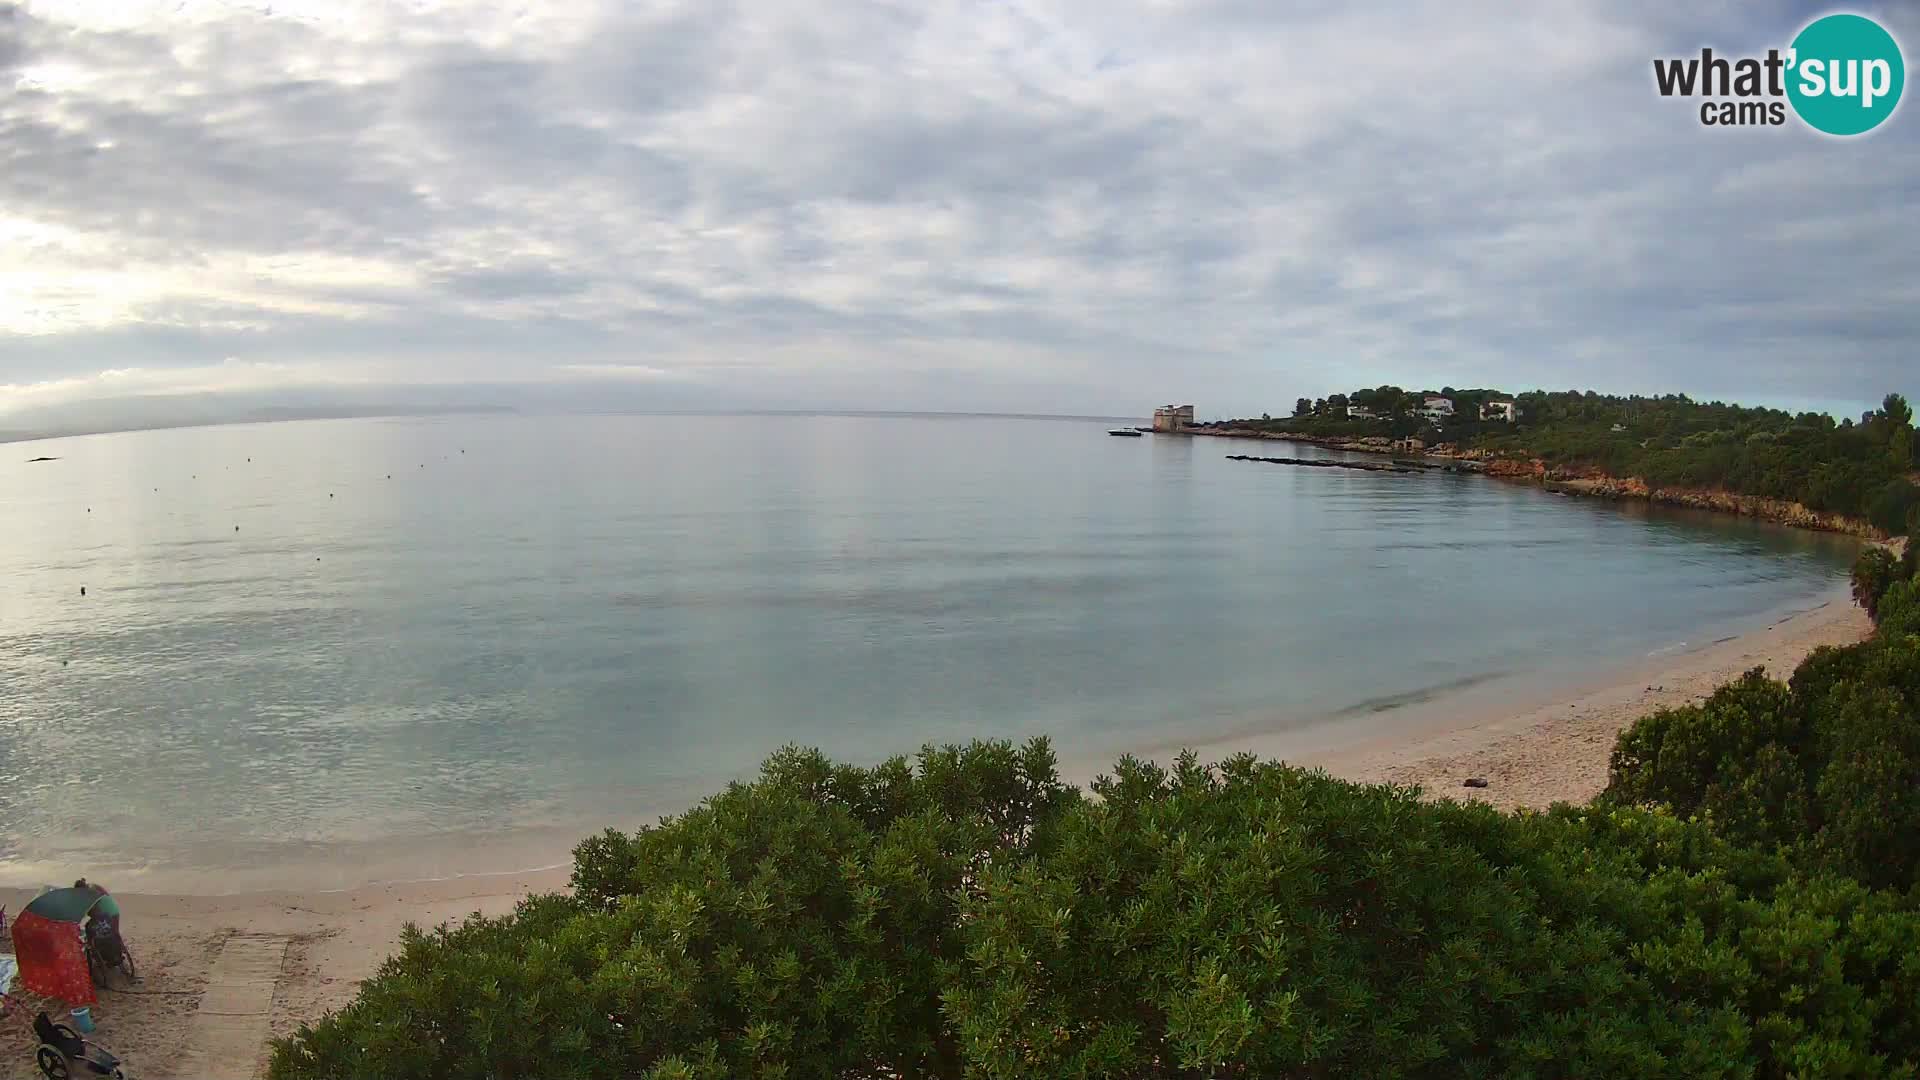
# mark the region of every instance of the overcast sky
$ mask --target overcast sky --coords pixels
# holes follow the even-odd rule
[[[1854,412],[1893,388],[1920,392],[1920,118],[1911,102],[1872,136],[1838,141],[1803,128],[1703,129],[1694,104],[1656,97],[1651,58],[1783,46],[1820,7],[1775,3],[1182,0],[732,0],[494,2],[0,0],[0,429],[144,395],[240,391],[310,397],[544,384],[667,404],[1141,413],[1166,400],[1195,401],[1203,417],[1288,410],[1294,397],[1381,383],[1670,392]],[[1882,20],[1915,56],[1920,11],[1908,3],[1853,8]]]

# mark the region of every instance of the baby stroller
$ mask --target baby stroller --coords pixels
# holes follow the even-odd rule
[[[102,1047],[89,1043],[67,1026],[54,1023],[45,1012],[40,1012],[34,1023],[34,1030],[40,1042],[37,1054],[38,1067],[46,1080],[69,1080],[76,1075],[76,1069],[83,1075],[110,1077],[114,1080],[125,1080],[117,1057]]]

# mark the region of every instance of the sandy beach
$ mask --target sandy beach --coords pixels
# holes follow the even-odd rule
[[[285,1035],[350,1000],[358,983],[376,971],[408,921],[429,925],[475,912],[502,914],[525,894],[565,887],[565,868],[324,892],[258,892],[227,896],[120,895],[127,935],[141,961],[143,980],[136,986],[106,992],[96,1009],[99,1041],[127,1059],[131,1076],[249,1077],[264,1065],[267,1036]],[[1757,665],[1782,678],[1814,648],[1860,641],[1871,629],[1863,613],[1838,590],[1829,599],[1745,634],[1609,674],[1602,685],[1570,687],[1557,698],[1503,711],[1468,708],[1433,712],[1374,739],[1323,751],[1296,754],[1286,735],[1256,733],[1193,747],[1209,761],[1243,750],[1322,768],[1349,779],[1418,784],[1431,796],[1481,799],[1506,808],[1588,800],[1605,785],[1608,754],[1619,729],[1651,710],[1700,700],[1716,686]],[[34,1076],[28,1016],[0,1019],[0,1078]],[[28,890],[0,890],[0,903],[14,913],[32,896]],[[1462,787],[1469,776],[1487,780],[1485,788]]]
[[[1585,803],[1606,787],[1609,756],[1618,733],[1643,714],[1696,702],[1756,666],[1778,679],[1788,678],[1800,661],[1819,647],[1855,644],[1870,635],[1873,626],[1864,612],[1841,589],[1817,608],[1785,616],[1764,628],[1678,655],[1653,659],[1614,675],[1604,684],[1508,713],[1440,723],[1421,733],[1298,760],[1351,780],[1419,785],[1427,796],[1484,801],[1503,808],[1544,808],[1558,802]],[[1487,780],[1485,788],[1463,787],[1468,777]]]

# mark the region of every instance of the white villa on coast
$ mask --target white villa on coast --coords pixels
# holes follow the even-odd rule
[[[1489,400],[1480,407],[1480,420],[1492,420],[1497,419],[1511,424],[1517,419],[1517,407],[1515,402],[1511,400]]]

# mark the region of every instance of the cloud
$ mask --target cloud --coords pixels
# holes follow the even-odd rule
[[[361,372],[358,378],[348,369],[265,362],[230,361],[196,367],[132,368],[116,369],[22,384],[0,384],[0,420],[10,415],[100,398],[218,394],[278,388],[307,388],[365,383],[372,372]]]
[[[556,371],[562,375],[631,380],[648,380],[672,378],[678,373],[667,369],[637,364],[569,364],[558,367]]]
[[[1910,108],[1868,139],[1837,143],[1801,130],[1703,129],[1690,105],[1652,92],[1652,57],[1783,44],[1813,11],[1787,2],[1689,11],[1651,3],[1554,0],[1520,9],[1411,0],[1368,6],[1192,0],[1120,5],[1082,0],[843,0],[429,4],[69,0],[0,7],[0,381],[39,396],[225,384],[227,355],[259,358],[248,383],[506,384],[547,380],[696,381],[723,400],[778,392],[793,404],[1125,413],[1171,395],[1246,414],[1357,384],[1579,386],[1773,400],[1871,401],[1909,375],[1920,328],[1920,263],[1907,219],[1920,189],[1920,137]],[[1911,8],[1875,11],[1904,41],[1920,40]]]

